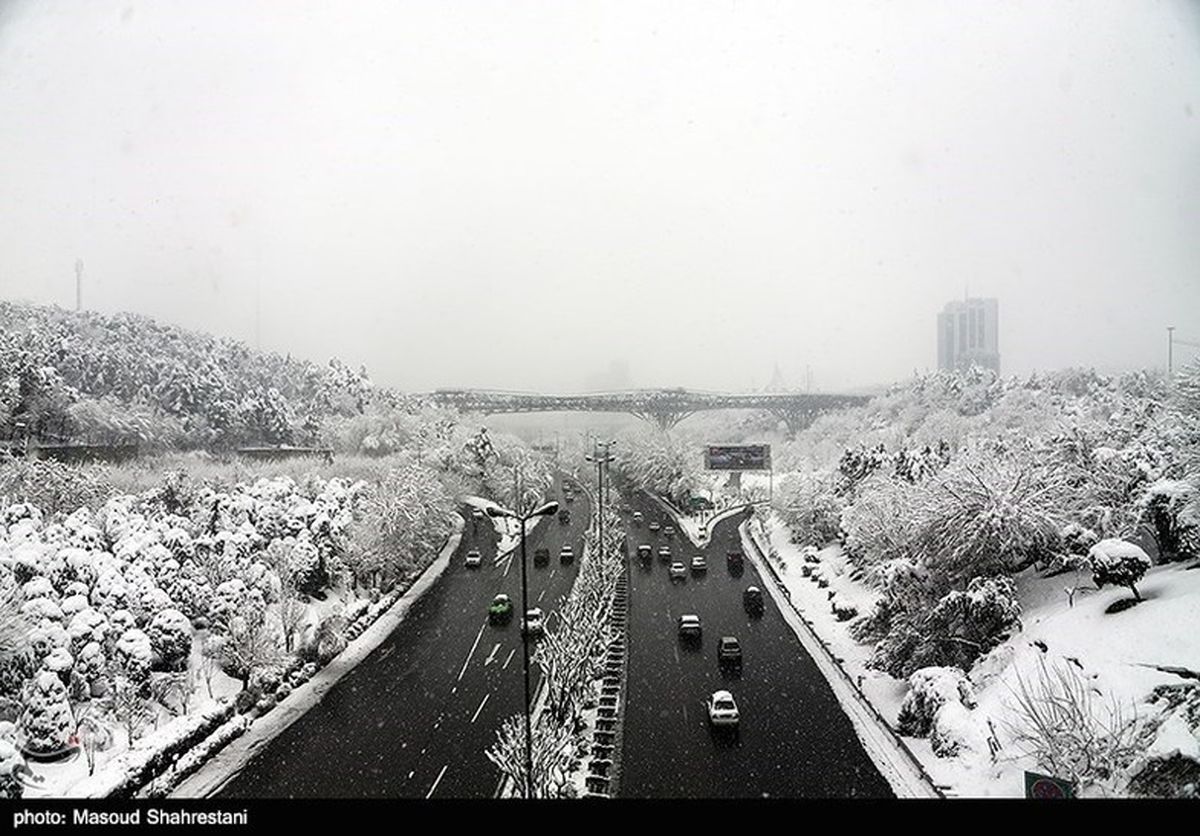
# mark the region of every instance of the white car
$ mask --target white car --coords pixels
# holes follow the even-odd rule
[[[480,551],[477,549],[472,549],[468,551],[465,562],[465,565],[470,568],[476,568],[480,567],[482,563],[482,559]]]
[[[740,719],[740,714],[732,694],[725,690],[719,690],[712,694],[706,703],[710,724],[714,726],[738,726]]]
[[[632,518],[635,525],[640,525],[643,520],[643,514],[639,511],[634,511]]]
[[[692,558],[691,565],[693,572],[702,573],[707,572],[707,566],[705,557],[702,555],[697,555]]]
[[[648,527],[650,531],[655,532],[660,531],[660,524],[656,521],[650,522]]]
[[[540,634],[544,628],[544,623],[543,611],[539,608],[531,608],[526,613],[522,628],[525,633],[532,634]]]
[[[686,578],[687,570],[684,564],[680,561],[675,561],[670,566],[669,573],[671,580],[682,579]]]
[[[680,636],[686,638],[700,638],[702,631],[701,620],[699,616],[695,614],[685,614],[680,616],[678,628]]]
[[[477,520],[484,518],[484,512],[479,508],[474,508],[472,512],[472,517]]]

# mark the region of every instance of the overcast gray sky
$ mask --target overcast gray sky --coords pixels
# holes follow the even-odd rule
[[[1002,363],[1007,373],[1081,364],[1110,369],[1165,364],[1165,325],[1200,341],[1200,9],[1196,2],[678,2],[179,2],[0,0],[0,297],[73,305],[76,258],[84,260],[85,305],[104,311],[133,310],[254,343],[256,281],[261,283],[263,348],[367,364],[376,380],[412,390],[448,386],[572,389],[622,357],[635,384],[740,389],[766,384],[775,361],[796,386],[811,365],[814,388],[831,389],[892,380],[935,365],[935,312],[965,293],[1000,297]]]

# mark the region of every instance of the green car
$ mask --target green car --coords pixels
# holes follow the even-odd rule
[[[501,623],[509,621],[512,617],[513,607],[511,600],[506,594],[497,594],[488,609],[488,613],[489,621],[493,623]]]

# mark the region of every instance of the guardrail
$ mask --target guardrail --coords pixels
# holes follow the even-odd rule
[[[821,648],[829,660],[840,673],[860,702],[871,713],[882,728],[886,729],[899,750],[905,754],[922,778],[940,798],[946,798],[945,794],[910,748],[842,666],[840,659],[819,635],[812,623],[796,605],[792,600],[789,590],[783,582],[769,556],[769,548],[765,552],[751,527],[747,524],[746,531],[748,540],[760,557],[761,563],[765,565],[771,578],[801,621],[807,626],[810,634]]]

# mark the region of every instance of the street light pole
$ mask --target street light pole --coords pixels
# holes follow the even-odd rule
[[[526,554],[526,519],[522,516],[520,521],[521,529],[522,598],[522,633],[521,640],[523,651],[524,705],[526,740],[526,798],[533,798],[532,758],[531,705],[529,667],[529,642],[526,633],[528,610]]]
[[[597,504],[598,538],[599,548],[603,550],[603,521],[604,487],[603,474],[607,463],[616,459],[609,450],[616,442],[611,440],[606,442],[595,440],[594,454],[585,456],[585,459],[595,463],[597,467]],[[599,453],[603,448],[603,454]]]
[[[520,543],[522,574],[522,592],[521,637],[523,652],[524,703],[526,750],[525,764],[526,780],[525,798],[533,798],[531,707],[528,636],[528,603],[526,545],[527,521],[536,517],[552,515],[558,512],[558,503],[551,501],[525,515],[497,506],[488,506],[487,515],[494,517],[506,517],[518,520],[520,524]]]

